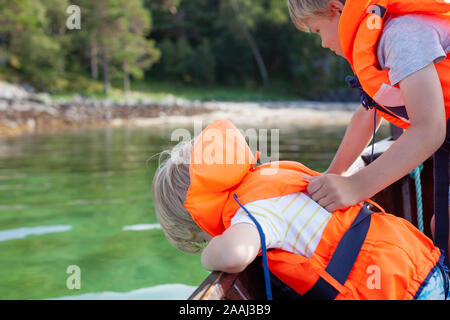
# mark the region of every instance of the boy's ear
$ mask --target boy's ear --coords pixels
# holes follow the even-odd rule
[[[344,7],[344,5],[341,1],[337,0],[330,0],[328,4],[328,6],[331,12],[332,12],[339,15],[342,14],[342,11]]]

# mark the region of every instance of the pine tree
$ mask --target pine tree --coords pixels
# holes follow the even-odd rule
[[[39,89],[46,89],[62,87],[65,85],[63,78],[64,76],[64,54],[62,54],[62,49],[60,39],[55,39],[51,23],[53,22],[49,4],[50,0],[41,1],[25,0],[0,0],[1,15],[0,16],[0,36],[3,50],[2,57],[2,64],[7,65],[9,72],[9,76],[13,78],[18,77],[35,86]],[[60,13],[64,18],[64,10]],[[53,7],[53,12],[59,9]]]
[[[102,70],[104,89],[107,94],[111,91],[111,80],[118,75],[123,76],[124,90],[128,93],[130,86],[130,75],[137,78],[142,77],[144,70],[159,59],[160,53],[155,47],[154,42],[146,39],[151,26],[150,12],[143,7],[141,0],[100,0],[96,1],[84,0],[80,3],[85,10],[87,17],[85,18],[87,27],[86,32],[89,45],[89,55],[92,78],[96,79],[99,74],[98,70],[100,65]]]
[[[146,35],[149,33],[151,25],[151,16],[149,11],[143,7],[141,0],[127,0],[121,2],[120,6],[124,15],[118,20],[117,41],[118,46],[113,55],[113,58],[119,66],[123,75],[123,84],[124,92],[128,93],[130,89],[130,75],[138,79],[143,77],[144,71],[160,58],[160,51],[155,48],[154,41],[146,39]]]

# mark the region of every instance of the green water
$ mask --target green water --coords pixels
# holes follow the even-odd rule
[[[202,281],[209,273],[201,268],[199,255],[190,255],[179,252],[168,243],[157,223],[151,198],[151,182],[156,165],[156,160],[146,161],[153,155],[175,144],[169,140],[174,128],[126,128],[67,131],[63,133],[32,135],[0,140],[0,299],[41,299],[62,297],[115,299],[157,299],[186,298]],[[327,168],[345,131],[345,127],[312,128],[304,129],[291,127],[280,129],[280,160],[297,160],[314,169],[321,171]],[[68,289],[66,282],[71,275],[65,272],[70,264],[80,267],[80,289]]]

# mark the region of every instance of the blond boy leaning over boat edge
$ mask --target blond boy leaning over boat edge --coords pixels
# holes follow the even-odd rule
[[[260,253],[268,263],[263,263],[266,274],[266,290],[270,285],[270,279],[278,279],[292,289],[293,298],[324,299],[445,299],[448,293],[448,275],[443,263],[443,255],[433,242],[406,220],[383,212],[369,213],[361,202],[344,210],[329,212],[309,196],[306,189],[310,181],[304,177],[321,175],[298,162],[290,161],[279,161],[256,165],[259,155],[254,156],[240,131],[229,120],[216,120],[204,129],[195,140],[180,143],[172,149],[161,153],[160,162],[152,183],[152,196],[157,217],[168,240],[177,248],[187,253],[199,253],[203,246],[198,243],[206,244],[201,256],[202,265],[207,269],[235,273],[242,272]]]

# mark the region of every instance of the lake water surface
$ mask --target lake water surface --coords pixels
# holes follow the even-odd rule
[[[111,128],[69,131],[0,139],[0,299],[186,299],[209,273],[201,267],[199,255],[188,255],[177,250],[166,240],[155,216],[151,196],[151,182],[157,164],[156,157],[150,160],[151,156],[174,145],[170,140],[174,127],[159,128]],[[292,127],[280,128],[280,159],[299,161],[315,170],[322,171],[328,167],[345,131],[345,126],[330,127]],[[68,266],[77,265],[80,271],[80,289],[68,289],[67,280],[73,275],[67,273]]]

